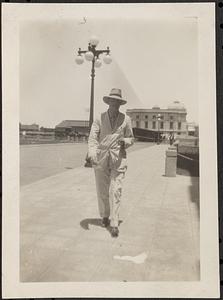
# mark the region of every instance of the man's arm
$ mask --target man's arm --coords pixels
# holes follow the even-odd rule
[[[97,159],[97,151],[99,143],[100,125],[99,119],[97,119],[93,122],[90,133],[88,140],[88,155],[92,160],[92,161],[96,163]]]
[[[124,137],[125,147],[126,148],[130,147],[134,142],[134,138],[131,124],[131,120],[128,115],[127,117],[126,115],[126,125]]]

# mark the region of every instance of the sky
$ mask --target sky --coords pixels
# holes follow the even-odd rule
[[[165,108],[174,101],[181,101],[187,109],[187,121],[193,121],[198,122],[198,35],[196,18],[150,19],[112,17],[108,18],[95,18],[91,16],[85,16],[86,23],[83,18],[69,19],[59,18],[43,21],[26,21],[21,24],[20,31],[20,121],[23,125],[36,123],[46,127],[54,127],[63,120],[88,120],[89,116],[90,96],[90,79],[91,63],[86,61],[81,65],[75,64],[75,59],[79,46],[82,50],[86,50],[90,37],[95,34],[99,39],[98,49],[105,49],[109,45],[113,62],[108,65],[102,63],[101,67],[96,70],[94,99],[95,97],[95,115],[107,109],[107,105],[102,100],[104,96],[110,93],[111,88],[121,88],[123,98],[129,102],[120,109],[124,112],[129,108],[151,108],[155,105]]]

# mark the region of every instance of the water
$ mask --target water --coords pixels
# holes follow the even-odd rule
[[[26,185],[45,178],[65,171],[71,169],[83,166],[84,164],[87,151],[87,143],[69,143],[65,144],[50,144],[28,145],[20,145],[20,186]],[[132,147],[127,150],[127,152],[135,151],[142,148],[151,146],[152,144],[149,143],[137,142]]]

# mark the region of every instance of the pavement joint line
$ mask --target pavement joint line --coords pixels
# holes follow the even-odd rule
[[[104,262],[107,260],[107,256],[103,257],[102,256],[101,261],[100,259],[94,271],[90,277],[89,280],[93,279],[96,273],[97,272],[103,269],[101,268],[104,266]],[[115,248],[114,247],[114,243],[115,245],[116,240],[113,240],[111,244],[111,249]],[[112,237],[111,238],[112,240]]]
[[[37,180],[34,182],[28,183],[30,184],[26,184],[22,186],[21,185],[21,190],[24,190],[32,187],[47,180],[50,180],[54,178],[60,177],[61,175],[66,173],[68,176],[68,173],[73,173],[78,170],[78,171],[82,170],[83,172],[88,173],[88,169],[87,171],[86,168],[82,167],[76,167],[78,168],[64,170],[63,172],[60,172],[56,174],[54,174],[50,176],[48,176],[39,180]],[[87,180],[85,179],[87,178],[83,179],[83,182]]]
[[[137,200],[137,198],[134,202],[133,200],[133,204],[130,208],[129,211],[126,216],[125,220],[129,220],[128,219],[131,214],[135,206],[136,202],[137,201],[137,204],[138,203],[142,201],[143,199],[143,195],[145,194],[146,190],[150,188],[152,184],[150,181],[150,185],[149,188],[147,184],[144,189],[140,194],[140,197],[138,199],[141,199],[141,201],[138,201]],[[143,170],[141,173],[143,174]],[[134,205],[134,207],[132,206]]]
[[[90,279],[92,279],[95,275],[95,274],[98,270],[102,270],[104,263],[107,259],[107,256],[106,256],[101,260],[103,261],[99,262],[97,269],[92,275]],[[111,246],[112,249],[115,249],[115,247],[119,242],[118,238],[116,239],[114,239]],[[128,218],[129,214],[127,214],[127,216],[125,218],[125,224],[127,220],[128,222]],[[130,210],[132,211],[134,207],[131,204],[132,209]],[[142,196],[144,193],[144,191],[142,191]],[[135,201],[137,200],[133,201],[133,202],[137,202]]]
[[[106,259],[102,257],[102,262],[100,259],[99,261],[95,269],[95,270],[91,276],[90,275],[88,281],[92,279],[94,276],[94,275],[98,269],[103,263]],[[62,250],[60,255],[58,255],[58,259],[57,262],[62,260],[64,256],[65,255],[67,250],[65,249],[63,250]],[[54,266],[50,268],[50,265],[49,268],[46,269],[40,277],[40,279],[43,278],[44,275],[52,269],[53,272]],[[78,235],[80,237],[76,238],[77,240],[77,245],[78,243],[82,238],[82,231],[80,231]],[[66,242],[66,244],[67,246],[68,242],[71,242],[69,241],[73,239],[68,239],[70,240]],[[115,240],[113,240],[112,245],[115,243]],[[64,248],[66,248],[65,245]]]
[[[115,254],[126,255],[133,253],[141,252],[145,251],[148,256],[145,263],[135,269],[139,271],[135,276],[139,275],[138,281],[142,276],[143,280],[153,280],[154,275],[159,277],[165,275],[165,269],[163,274],[154,274],[154,270],[150,266],[152,261],[154,267],[153,256],[160,248],[160,243],[156,244],[156,232],[162,234],[162,228],[159,217],[160,213],[165,216],[165,207],[172,203],[170,198],[177,194],[175,185],[184,186],[183,192],[185,192],[189,183],[188,179],[176,177],[176,179],[162,178],[162,171],[164,164],[165,156],[164,147],[151,147],[151,155],[147,156],[147,149],[141,149],[138,151],[143,151],[141,155],[135,153],[132,157],[130,172],[131,177],[128,178],[126,183],[124,183],[124,190],[125,186],[130,188],[129,191],[131,195],[128,202],[128,190],[126,193],[124,206],[125,210],[124,219],[124,229],[122,233],[122,228],[118,238],[114,238],[110,237],[110,233],[105,229],[104,232],[97,228],[91,232],[87,232],[83,235],[83,230],[79,224],[80,219],[86,217],[86,210],[83,211],[85,215],[81,211],[85,208],[80,200],[75,204],[80,206],[81,212],[81,217],[76,213],[74,214],[75,222],[71,221],[65,222],[67,224],[63,227],[66,231],[67,226],[69,226],[69,230],[68,235],[64,236],[64,230],[61,231],[61,234],[57,234],[58,226],[54,227],[52,225],[54,221],[54,224],[58,214],[58,206],[56,212],[49,218],[46,229],[43,224],[37,231],[38,224],[34,225],[30,233],[34,233],[33,238],[38,235],[38,239],[34,240],[37,245],[44,247],[44,242],[46,242],[46,256],[51,252],[47,250],[52,248],[58,236],[60,239],[57,248],[57,252],[52,254],[57,254],[57,261],[60,261],[60,267],[54,264],[50,265],[42,272],[37,273],[38,279],[33,272],[25,272],[23,276],[29,275],[30,276],[28,280],[35,281],[41,280],[43,281],[47,278],[53,279],[55,271],[59,273],[55,276],[63,276],[63,270],[68,270],[67,276],[72,279],[72,273],[76,272],[74,271],[75,264],[70,260],[72,257],[72,251],[76,251],[74,255],[76,260],[76,253],[79,255],[79,250],[88,245],[89,238],[91,238],[93,244],[98,243],[93,247],[97,249],[100,248],[100,243],[104,241],[105,252],[99,253],[96,258],[89,272],[86,266],[86,271],[80,269],[80,277],[85,276],[84,281],[90,281],[100,277],[101,279],[101,271],[105,270],[111,263],[110,267],[114,269],[109,276],[114,276],[114,272],[117,273],[115,269],[116,264],[111,260]],[[91,201],[87,214],[91,214],[93,218],[97,215],[97,210],[95,207],[97,204],[93,173],[92,170],[82,170],[81,173],[77,171],[81,175],[79,179],[85,184],[86,180],[81,177],[87,175],[87,184],[91,184],[95,189],[87,188],[87,193],[82,193],[83,197],[86,197],[86,201]],[[149,236],[147,233],[143,232],[138,235],[138,229],[143,230],[144,224],[137,223],[137,220],[140,221],[140,213],[143,212],[143,205],[144,201],[148,202],[149,200],[145,196],[150,192],[152,197],[151,204],[156,203],[155,209],[152,213],[149,213],[152,217],[145,226],[149,225],[150,227]],[[189,243],[191,238],[188,234],[189,230],[188,226],[194,225],[189,221],[188,217],[196,219],[193,220],[197,220],[194,211],[194,206],[189,206],[190,202],[184,198],[191,195],[185,194],[182,199],[183,203],[186,202],[186,208],[190,208],[190,213],[183,207],[187,215],[183,215],[184,219],[183,228],[186,228],[186,235]],[[62,191],[61,196],[65,195],[65,208],[70,207],[72,194],[64,194],[64,191],[71,187],[74,181],[70,179],[68,175],[60,177],[64,182],[60,188],[52,191],[53,195],[59,191]],[[53,198],[49,194],[47,188],[47,183],[38,187],[42,187],[46,190],[36,195],[40,206],[46,194],[47,205],[46,209],[55,209]],[[134,224],[134,218],[133,213],[136,208],[139,219],[136,220],[136,229],[135,239],[131,238],[131,226],[130,222]],[[192,273],[188,273],[188,271],[181,270],[180,276],[189,276],[186,274],[192,274],[193,277],[198,271],[197,269],[193,269]],[[31,188],[24,193],[24,201],[28,200],[28,196],[32,192]],[[70,172],[69,174],[74,174],[76,169],[82,169],[82,167],[77,167],[79,168],[64,171],[62,174]],[[25,211],[28,212],[33,203],[28,201]],[[32,263],[36,264],[39,260],[37,253],[37,256],[28,268],[32,267]],[[188,258],[188,262],[192,267],[194,262],[193,258]],[[164,263],[164,267],[168,270],[170,267],[170,262]],[[181,208],[179,201],[174,201],[177,205],[176,211]],[[70,226],[75,228],[74,237],[72,236],[72,232]],[[142,216],[146,223],[147,215],[146,212]],[[25,233],[29,224],[28,220],[23,232]],[[39,237],[37,232],[44,232],[44,234]],[[136,186],[133,188],[133,183],[136,179]],[[76,188],[72,189],[72,193],[76,193]],[[39,210],[37,215],[41,216],[41,210]],[[71,257],[66,259],[67,252]],[[154,201],[157,197],[162,201]],[[43,237],[43,245],[39,242]],[[94,193],[95,193],[94,198],[89,195]],[[170,274],[175,269],[169,269]],[[116,281],[118,277],[114,277],[114,280],[109,281]],[[65,215],[70,218],[71,213]],[[170,223],[169,226],[175,226],[175,224]],[[143,177],[144,183],[139,180]],[[49,242],[44,240],[49,237]],[[40,259],[45,254],[42,252]],[[60,214],[64,215],[64,209]],[[121,265],[118,264],[118,267],[122,269]],[[34,193],[38,190],[35,187]],[[94,253],[93,248],[90,254]],[[51,189],[55,186],[51,184]],[[24,241],[28,241],[26,236]],[[74,274],[74,279],[78,276]],[[137,207],[140,202],[142,205]],[[56,176],[60,176],[60,174],[56,174]],[[92,200],[94,200],[94,204],[92,204]],[[40,260],[40,264],[44,262]],[[159,259],[156,263],[160,263]],[[177,272],[174,276],[178,276]],[[178,238],[178,233],[175,237]],[[127,267],[130,262],[127,262]],[[120,278],[120,281],[125,278]],[[51,230],[46,231],[47,228]],[[158,185],[155,187],[156,182]],[[78,245],[81,243],[80,248]],[[82,255],[79,259],[83,258]],[[144,164],[146,160],[147,164]],[[58,183],[58,180],[54,181]],[[157,187],[159,191],[156,191]],[[55,239],[52,239],[54,235]],[[195,248],[197,246],[193,244]],[[168,255],[166,259],[169,259]],[[70,262],[70,268],[68,267]],[[136,167],[134,171],[134,166]],[[173,213],[175,213],[174,209]],[[189,251],[187,255],[189,255]]]
[[[196,243],[195,234],[196,236],[195,231],[196,231],[193,224],[193,222],[192,211],[191,206],[189,201],[191,200],[187,200],[188,209],[190,216],[190,227],[192,236],[193,244],[193,250],[194,248],[193,254],[196,260],[196,249],[197,251]],[[200,247],[200,238],[199,240],[199,249]],[[200,219],[200,215],[199,213],[199,217]],[[200,253],[200,248],[199,251]],[[198,192],[199,194],[199,191]]]
[[[63,142],[65,143],[60,142],[58,143],[52,143],[36,144],[23,144],[19,146],[24,147],[37,147],[48,146],[46,147],[51,146],[62,146],[66,145],[67,146],[71,146],[71,145],[73,146],[87,144],[86,142],[72,142],[74,143],[70,142],[71,143]]]
[[[133,210],[134,210],[136,202],[137,202],[137,204],[142,201],[143,196],[146,189],[146,187],[142,192],[140,196],[141,197],[136,198],[138,199],[133,200],[133,201],[132,205],[133,204],[129,209],[126,215],[125,220],[125,221],[129,221],[127,220],[129,219],[131,215]],[[141,201],[136,201],[139,199],[141,199]]]
[[[151,256],[154,246],[155,234],[157,230],[157,224],[158,222],[157,219],[154,225],[153,233],[152,233],[151,246],[148,252],[147,260],[147,264],[150,265],[151,260]],[[166,192],[168,184],[168,182],[165,182],[164,191],[163,190],[163,195],[160,207],[161,210],[163,206],[164,199],[166,196]],[[146,276],[147,272],[147,268],[145,266],[144,273],[144,278],[148,277]],[[150,276],[149,274],[148,272],[148,276]]]
[[[102,270],[104,265],[104,264],[108,258],[108,256],[105,256],[98,264],[97,268],[96,269],[90,278],[90,279],[94,278],[94,277],[96,273],[97,272]],[[117,238],[113,240],[111,244],[111,249],[114,250],[116,245],[119,241],[118,242],[118,238]]]
[[[45,274],[46,274],[48,270],[51,270],[49,269],[53,267],[51,267],[51,263],[49,260],[47,265],[46,263],[44,270],[37,275],[39,277],[38,281],[41,281],[41,279],[44,275]],[[37,280],[21,280],[21,274],[20,276],[20,280],[23,282],[34,282],[34,281],[36,282]],[[57,255],[56,255],[55,259],[57,260],[61,255],[61,253]],[[62,250],[61,252],[62,252],[66,250]]]
[[[57,260],[56,260],[58,264],[62,259],[63,259],[67,251],[65,248],[66,248],[65,245],[61,251],[61,253],[57,256]],[[44,276],[47,273],[51,270],[53,271],[55,267],[54,265],[52,266],[50,266],[46,269],[44,271],[40,276],[40,280],[38,281],[42,281],[41,280]],[[82,235],[82,234],[80,231],[79,236],[77,239],[77,245],[80,239],[81,241]],[[68,243],[69,242],[65,243],[67,245]]]
[[[125,224],[128,220],[135,206],[139,201],[136,200],[140,199],[143,200],[143,195],[145,194],[146,190],[150,188],[151,187],[151,183],[150,182],[150,187],[146,186],[142,192],[141,193],[139,198],[135,199],[132,204],[130,209],[125,218]],[[102,259],[101,263],[99,263],[97,270],[95,270],[94,274],[92,274],[91,278],[93,278],[98,270],[102,270],[102,268],[107,257],[103,258],[105,259]],[[112,242],[112,247],[110,248],[114,249],[118,242],[118,238]],[[154,231],[152,235],[152,240],[153,242],[154,237],[155,229],[156,231],[156,226],[154,226]],[[148,252],[147,249],[145,253],[148,253],[147,258],[148,260],[149,258],[149,254],[150,252],[151,254],[151,250]],[[143,278],[145,278],[145,268],[143,268],[144,270],[144,274]],[[165,191],[162,193],[165,195]],[[166,190],[166,184],[165,186],[165,190]],[[143,174],[143,171],[140,173]],[[152,243],[151,244],[151,248],[152,248]]]
[[[141,205],[140,204],[144,199],[143,200],[143,195],[145,195],[145,193],[147,189],[148,188],[145,188],[141,195],[134,201],[133,202],[131,206],[127,212],[125,219],[125,223],[128,222],[129,219],[132,214],[132,213],[135,208],[136,204],[137,204]]]
[[[156,224],[154,230],[151,244],[150,255],[148,255],[148,265],[150,260],[151,262],[151,254],[153,250],[154,246],[155,234],[157,230],[157,226]],[[190,256],[196,259],[196,256],[195,258],[192,250],[190,253]],[[162,206],[160,207],[163,207],[164,200],[165,196],[165,194],[164,192],[164,197],[161,199],[163,199],[162,202]],[[166,189],[164,190],[167,190],[167,186],[169,185],[169,182],[166,182]],[[190,214],[188,214],[188,215],[190,219]],[[191,222],[189,222],[190,224],[191,226]],[[187,203],[188,205],[188,200]],[[156,223],[157,225],[157,222]],[[148,275],[149,277],[149,274]]]

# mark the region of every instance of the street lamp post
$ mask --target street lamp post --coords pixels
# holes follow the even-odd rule
[[[158,125],[157,123],[158,127],[158,133],[157,144],[160,144],[160,126],[161,114],[159,114],[157,115],[157,119]]]
[[[100,59],[100,55],[102,54],[106,54],[103,59],[106,64],[107,64],[111,63],[112,59],[110,55],[110,50],[109,48],[100,50],[96,49],[97,45],[98,45],[99,41],[97,37],[93,36],[90,40],[88,45],[88,49],[86,50],[82,50],[79,47],[78,54],[75,60],[78,65],[82,64],[84,61],[83,54],[85,55],[85,59],[92,62],[91,75],[91,85],[90,102],[90,106],[89,127],[89,134],[90,132],[93,121],[94,113],[94,85],[95,71],[95,67],[98,68],[100,67],[102,63]],[[87,154],[85,165],[85,167],[92,167],[92,165],[88,156]]]

